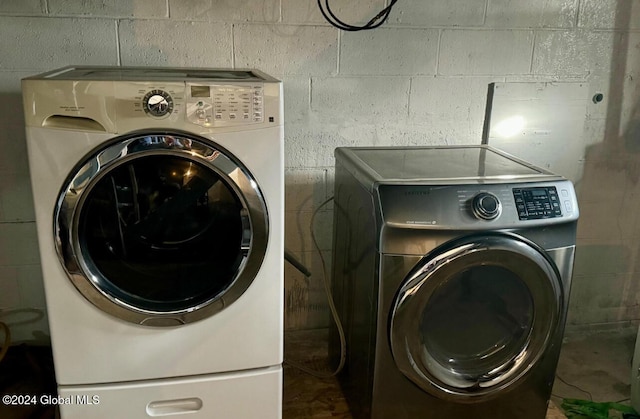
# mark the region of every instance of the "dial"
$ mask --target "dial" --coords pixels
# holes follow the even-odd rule
[[[486,192],[481,192],[472,198],[472,211],[477,218],[485,220],[491,220],[496,218],[500,215],[501,209],[501,204],[498,198],[493,194]]]
[[[143,107],[145,112],[155,117],[163,117],[169,114],[173,111],[173,99],[168,92],[161,90],[152,90],[145,95],[143,99]]]

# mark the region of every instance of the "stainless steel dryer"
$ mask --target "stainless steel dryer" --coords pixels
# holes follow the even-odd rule
[[[456,147],[366,148],[336,148],[336,167],[333,272],[333,294],[345,329],[347,342],[346,365],[341,381],[355,418],[425,418],[544,419],[556,369],[566,317],[575,248],[578,206],[571,182],[487,146]],[[331,346],[333,355],[338,357],[339,345],[333,335]]]

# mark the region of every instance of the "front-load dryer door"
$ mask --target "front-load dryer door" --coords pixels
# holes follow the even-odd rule
[[[123,320],[149,326],[175,326],[208,317],[230,305],[249,287],[260,267],[266,250],[268,233],[267,208],[258,184],[237,158],[211,141],[184,133],[140,133],[117,138],[92,153],[75,168],[62,189],[54,217],[57,250],[69,278],[86,299],[102,310]]]
[[[559,274],[553,263],[537,245],[514,235],[498,233],[466,237],[446,243],[425,256],[402,284],[393,303],[390,321],[390,342],[394,361],[401,372],[422,389],[440,398],[460,402],[471,402],[485,400],[513,385],[537,362],[546,348],[557,327],[563,307],[563,292]]]

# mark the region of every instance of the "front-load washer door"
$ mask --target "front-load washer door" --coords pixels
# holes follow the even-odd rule
[[[83,296],[103,311],[126,321],[151,326],[176,326],[211,316],[236,301],[250,285],[259,270],[267,248],[268,226],[267,208],[257,182],[237,158],[213,142],[203,138],[179,132],[156,133],[146,132],[117,138],[92,153],[73,170],[61,192],[54,217],[56,244],[60,258],[70,279]]]
[[[541,357],[557,328],[563,307],[563,292],[559,274],[552,260],[536,245],[515,235],[495,233],[471,236],[449,242],[435,249],[423,258],[402,284],[395,298],[389,322],[390,343],[395,364],[404,375],[425,391],[440,398],[460,402],[473,402],[487,399],[515,385]]]

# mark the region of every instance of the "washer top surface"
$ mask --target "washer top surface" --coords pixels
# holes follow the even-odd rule
[[[71,66],[34,76],[33,78],[61,80],[90,80],[97,81],[101,80],[118,81],[183,81],[187,80],[210,81],[240,81],[253,82],[276,81],[269,76],[256,70],[248,69],[219,69],[197,68],[141,67],[116,67],[84,66]]]
[[[425,182],[472,183],[495,180],[499,181],[532,180],[552,177],[557,179],[561,177],[486,145],[468,146],[399,147],[369,147],[341,148],[336,151],[336,156],[340,156],[350,162],[351,169],[365,173],[372,183],[421,183]]]

